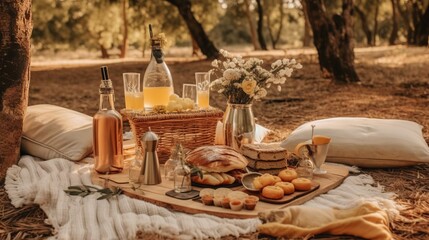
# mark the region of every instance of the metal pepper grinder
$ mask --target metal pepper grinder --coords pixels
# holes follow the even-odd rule
[[[159,162],[156,149],[158,144],[159,137],[153,132],[152,132],[150,126],[148,130],[141,138],[141,145],[144,149],[144,157],[142,166],[139,179],[143,184],[147,185],[151,185],[160,184],[162,180],[161,177]]]

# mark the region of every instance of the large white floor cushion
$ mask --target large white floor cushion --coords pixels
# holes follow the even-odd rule
[[[342,117],[338,118],[332,118],[308,122],[300,126],[290,134],[291,135],[280,145],[289,151],[293,151],[296,145],[311,138],[311,125],[316,125],[315,130],[315,134],[328,136],[332,138],[327,157],[327,161],[342,163],[364,167],[393,167],[408,166],[429,161],[429,148],[422,135],[422,126],[414,122],[402,120],[361,118]]]
[[[57,106],[45,104],[28,106],[24,120],[23,129],[23,134],[21,148],[24,153],[44,159],[50,159],[60,157],[74,161],[78,161],[89,155],[92,151],[92,117],[75,111]]]

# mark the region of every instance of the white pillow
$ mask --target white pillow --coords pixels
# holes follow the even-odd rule
[[[45,104],[28,106],[24,120],[23,127],[23,133],[21,145],[22,152],[44,159],[49,159],[61,157],[74,161],[78,161],[89,155],[92,151],[92,117],[86,115],[75,111],[57,106]]]
[[[288,138],[280,145],[289,151],[293,151],[296,145],[311,138],[311,125],[316,125],[314,132],[315,135],[325,135],[332,138],[327,157],[327,161],[347,164],[365,167],[397,167],[414,165],[420,163],[429,162],[429,148],[422,135],[422,126],[414,122],[402,120],[394,120],[362,118],[341,117],[339,118],[331,118],[305,123],[292,132]]]

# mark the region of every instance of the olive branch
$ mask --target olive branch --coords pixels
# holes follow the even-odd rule
[[[91,194],[95,193],[99,193],[103,196],[98,197],[97,200],[108,199],[113,196],[119,195],[123,192],[121,188],[113,186],[114,187],[108,188],[98,188],[93,186],[85,185],[77,185],[73,186],[69,186],[67,190],[63,191],[69,195],[74,196],[76,196],[85,197]]]

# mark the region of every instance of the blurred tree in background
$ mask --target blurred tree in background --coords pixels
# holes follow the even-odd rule
[[[201,54],[200,48],[204,41],[196,41],[196,35],[193,36],[174,2],[180,3],[187,2],[191,7],[189,14],[199,23],[208,37],[205,41],[212,41],[215,46],[225,47],[231,45],[253,45],[253,49],[262,49],[275,48],[309,46],[311,43],[312,33],[308,23],[308,17],[301,0],[196,0],[174,1],[102,0],[61,1],[57,0],[36,0],[32,6],[34,25],[32,43],[36,50],[54,49],[61,50],[82,48],[100,51],[100,56],[104,58],[112,56],[125,58],[128,47],[141,50],[143,54],[148,47],[147,27],[150,22],[157,32],[163,32],[167,35],[171,46],[193,46],[192,54],[197,55]],[[427,45],[427,40],[429,21],[429,0],[356,0],[353,7],[355,20],[354,33],[356,44],[372,46],[376,45],[395,44]],[[327,14],[331,15],[341,9],[341,0],[324,1]]]

